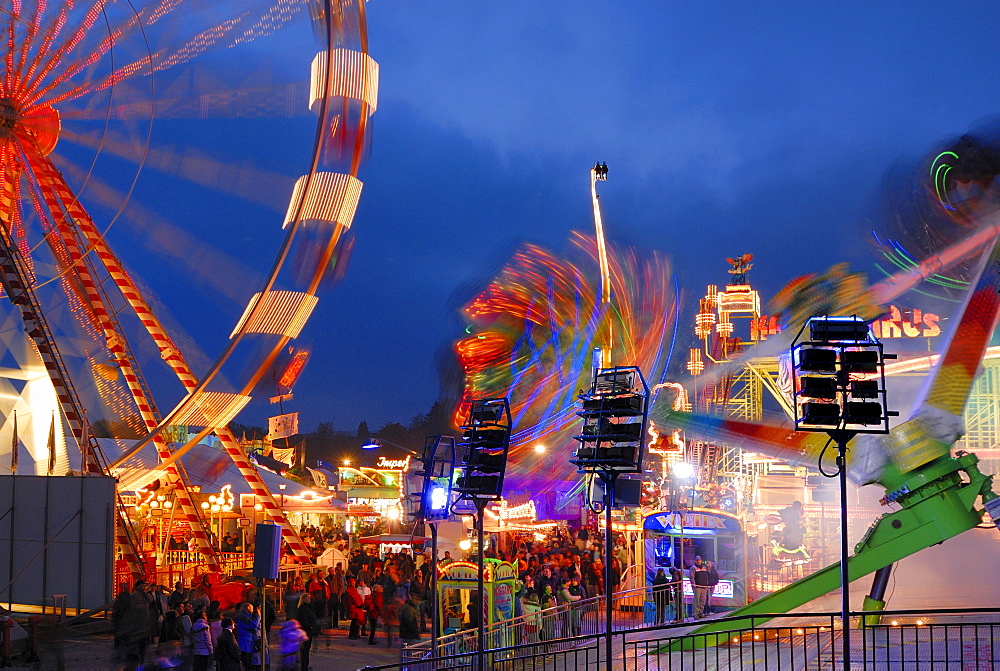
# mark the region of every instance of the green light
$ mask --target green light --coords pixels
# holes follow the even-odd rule
[[[940,153],[932,162],[930,175],[933,179],[935,170],[933,165],[937,164],[938,160],[945,156],[949,155],[956,159],[960,158],[957,153],[950,151],[946,151]]]

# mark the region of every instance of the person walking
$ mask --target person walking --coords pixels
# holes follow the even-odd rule
[[[195,614],[194,621],[191,626],[192,671],[209,671],[214,650],[210,627],[205,612],[201,611]]]
[[[575,602],[580,601],[583,597],[573,593],[572,587],[575,580],[571,580],[567,578],[563,580],[563,584],[559,591],[558,596],[559,604],[565,607],[563,615],[563,626],[562,637],[567,638],[578,635],[581,628],[581,622],[579,610],[574,606]]]
[[[330,619],[330,623],[333,628],[339,628],[339,622],[342,609],[341,602],[343,593],[346,587],[345,578],[340,562],[334,567],[329,569],[328,574],[325,579],[329,587],[328,616]]]
[[[285,617],[286,621],[290,620],[297,619],[298,602],[300,597],[304,590],[301,586],[297,586],[293,580],[289,580],[286,584],[282,597],[285,613]]]
[[[245,671],[250,671],[253,664],[253,657],[257,643],[260,639],[260,616],[255,612],[252,603],[244,602],[236,619],[236,639],[240,652],[241,660]]]
[[[301,643],[299,657],[302,669],[309,670],[310,650],[316,642],[321,630],[320,623],[312,607],[310,594],[306,592],[301,595],[298,607],[300,627],[305,633],[308,638]]]
[[[420,639],[419,625],[416,607],[412,600],[408,598],[400,607],[399,612],[399,635],[404,644],[412,644]]]
[[[354,578],[348,578],[347,582],[348,586],[345,595],[345,601],[348,607],[351,624],[348,639],[359,639],[361,630],[366,614],[363,607],[364,599],[359,592]]]
[[[401,594],[397,593],[393,600],[385,605],[382,616],[385,627],[387,642],[387,647],[392,647],[394,643],[394,635],[399,631],[400,623],[400,613],[404,604],[404,600]],[[410,601],[416,609],[420,607],[419,606],[411,597]]]
[[[543,641],[552,641],[555,637],[555,623],[557,615],[553,609],[557,607],[557,600],[551,583],[546,583],[539,597],[541,610],[541,624],[540,639]]]
[[[281,656],[281,671],[300,671],[299,660],[300,650],[309,637],[301,627],[298,620],[287,620],[279,632],[279,649]]]
[[[371,595],[365,599],[364,605],[366,613],[366,619],[369,630],[369,645],[375,645],[376,634],[380,618],[383,618],[384,605],[384,590],[381,584],[376,584]],[[386,621],[387,628],[386,630],[387,636],[390,642],[392,633],[388,626],[388,622]]]
[[[321,571],[316,571],[310,580],[306,585],[306,590],[310,596],[311,606],[321,626],[325,623],[330,592],[330,585],[324,578]]]
[[[714,612],[712,601],[714,590],[720,581],[720,577],[713,561],[710,560],[706,562],[707,566],[707,582],[708,588],[706,606],[706,614],[710,614]]]
[[[527,582],[520,598],[524,624],[523,629],[524,643],[538,643],[541,631],[541,617],[540,615],[541,607],[538,596],[532,587],[528,588],[529,583]]]

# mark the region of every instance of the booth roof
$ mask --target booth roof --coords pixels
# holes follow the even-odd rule
[[[207,444],[199,443],[180,458],[192,486],[200,486],[204,492],[217,492],[228,484],[234,494],[253,494],[252,490],[228,454],[224,451]],[[160,462],[155,447],[150,443],[125,464],[130,473],[123,474],[122,482],[136,482],[134,489],[143,486],[157,477],[156,472],[151,470]],[[272,494],[277,498],[281,493],[279,485],[288,485],[283,494],[287,496],[298,496],[307,491],[324,494],[323,490],[311,488],[262,468],[256,469]],[[110,462],[129,450],[137,441],[131,440],[98,438],[101,448]],[[79,469],[80,455],[76,450],[67,450],[71,468]],[[343,503],[337,500],[331,500],[332,507],[343,507]]]
[[[405,543],[422,544],[430,539],[420,536],[411,536],[407,534],[382,534],[380,535],[364,537],[359,539],[360,544],[375,545],[385,543]]]

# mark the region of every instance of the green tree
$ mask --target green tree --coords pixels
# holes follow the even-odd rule
[[[362,420],[358,426],[356,435],[359,441],[363,443],[368,443],[371,439],[371,434],[368,426],[366,421]]]

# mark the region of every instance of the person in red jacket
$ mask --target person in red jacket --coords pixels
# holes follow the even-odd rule
[[[366,612],[363,606],[364,601],[357,589],[355,578],[348,578],[348,586],[345,593],[347,602],[348,614],[351,620],[351,624],[348,639],[359,639],[361,628],[366,617]]]
[[[370,596],[365,599],[365,607],[368,627],[370,628],[369,645],[375,645],[375,639],[379,618],[383,616],[384,598],[384,591],[381,585],[376,584]]]
[[[321,627],[327,623],[326,612],[330,594],[330,587],[324,578],[321,571],[317,571],[311,578],[306,585],[306,590],[310,595],[312,608]]]

